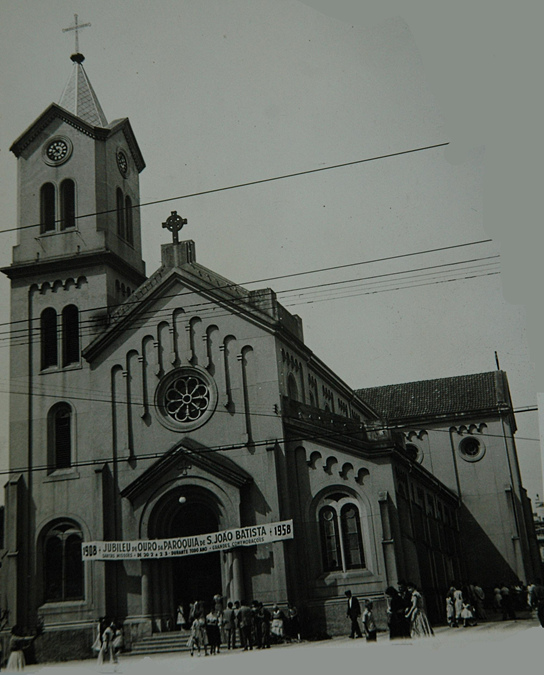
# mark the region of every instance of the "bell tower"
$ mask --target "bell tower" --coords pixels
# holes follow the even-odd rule
[[[146,278],[142,255],[139,204],[139,173],[146,167],[128,118],[108,122],[83,66],[84,56],[75,48],[71,73],[59,103],[52,103],[10,147],[18,163],[18,188],[17,243],[13,249],[12,265],[0,270],[11,279],[10,408],[10,468],[17,471],[6,487],[6,547],[18,553],[3,564],[11,622],[33,625],[39,604],[47,601],[43,576],[35,576],[39,562],[35,534],[44,513],[53,513],[56,504],[65,504],[68,482],[79,479],[78,457],[92,456],[93,442],[76,431],[90,413],[84,398],[97,390],[91,365],[82,357],[82,351],[102,330],[112,309],[128,299]],[[91,427],[98,431],[100,424],[94,419]],[[76,527],[71,520],[66,527]]]
[[[84,56],[78,52],[71,56],[73,68],[59,103],[52,103],[10,147],[18,161],[18,244],[14,247],[12,265],[3,271],[13,280],[20,279],[38,283],[48,280],[52,274],[60,280],[84,275],[89,283],[93,279],[93,297],[97,307],[108,308],[121,302],[145,280],[145,265],[142,259],[139,202],[139,173],[146,167],[128,118],[108,122],[83,66]]]

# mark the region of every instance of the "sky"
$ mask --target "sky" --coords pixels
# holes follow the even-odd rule
[[[506,178],[514,176],[511,201],[503,204],[504,192],[488,180],[501,167],[505,148],[513,153],[512,137],[522,138],[536,108],[518,109],[508,132],[500,126],[521,86],[511,65],[511,41],[495,42],[497,36],[518,39],[520,59],[532,42],[520,30],[529,18],[481,12],[484,3],[475,2],[469,21],[465,2],[444,26],[429,10],[430,30],[415,11],[443,5],[415,1],[369,3],[358,13],[344,1],[247,0],[67,1],[0,0],[0,86],[3,93],[0,104],[0,199],[3,230],[16,224],[16,161],[8,147],[52,101],[58,102],[72,68],[73,35],[61,29],[73,24],[73,13],[93,25],[80,33],[80,50],[86,57],[84,66],[109,121],[128,115],[147,165],[140,178],[141,202],[145,202],[445,143],[452,145],[224,192],[141,208],[144,251],[148,276],[160,265],[160,245],[169,239],[161,224],[174,208],[188,220],[181,237],[195,239],[198,262],[253,290],[255,280],[490,239],[494,241],[469,247],[265,282],[279,293],[280,301],[303,319],[306,344],[354,389],[495,370],[495,350],[508,376],[515,408],[536,405],[536,391],[544,391],[544,379],[526,328],[538,312],[524,306],[524,292],[505,285],[514,278],[538,289],[538,254],[514,208],[535,184],[529,161],[502,170]],[[396,289],[400,284],[352,285],[349,290],[291,289],[498,255],[502,258],[485,260],[477,278],[422,285],[439,277],[418,277],[411,288]],[[518,448],[524,483],[532,498],[542,493],[538,414],[531,412],[518,414]],[[8,348],[0,344],[0,442],[7,454]],[[478,75],[484,72],[495,112],[485,124]],[[475,56],[476,29],[483,27],[493,47],[482,60]],[[0,234],[0,266],[9,265],[14,234]],[[9,320],[9,282],[0,278],[0,317]],[[497,98],[501,68],[508,88]],[[464,36],[450,57],[455,31]],[[446,53],[446,66],[437,74],[436,62]],[[501,216],[509,219],[509,229],[500,230]],[[462,89],[458,72],[468,73]],[[462,122],[473,122],[464,136]]]

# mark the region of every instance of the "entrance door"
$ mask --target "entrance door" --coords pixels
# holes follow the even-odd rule
[[[179,558],[173,558],[171,562],[172,576],[172,587],[175,603],[187,607],[190,602],[203,601],[209,605],[214,595],[222,593],[220,551],[211,553],[187,556]],[[192,501],[188,502],[179,506],[172,518],[170,537],[193,536],[218,531],[218,521],[211,508],[204,504]]]

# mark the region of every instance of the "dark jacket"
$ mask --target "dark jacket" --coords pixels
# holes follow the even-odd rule
[[[361,612],[360,605],[358,600],[355,596],[351,596],[348,600],[347,609],[347,616],[353,619],[357,618],[357,617],[361,616]]]

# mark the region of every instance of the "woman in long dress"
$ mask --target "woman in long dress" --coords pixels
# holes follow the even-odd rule
[[[24,636],[22,629],[19,625],[14,625],[11,631],[11,636],[9,645],[10,649],[10,654],[6,668],[7,671],[23,671],[25,667],[26,663],[24,654],[24,650],[30,646],[38,636],[38,632],[33,636]]]
[[[273,606],[272,616],[272,620],[270,630],[271,634],[279,641],[283,640],[284,636],[284,614],[277,604]]]
[[[205,620],[201,615],[193,620],[191,628],[191,633],[187,644],[190,649],[191,656],[193,656],[195,647],[197,648],[199,657],[201,653],[201,647],[204,647],[205,656],[208,655],[207,647],[206,624]]]
[[[411,605],[405,614],[410,621],[410,635],[412,638],[427,637],[434,635],[426,614],[424,601],[422,596],[412,582],[407,585],[408,592],[411,594]]]
[[[218,654],[220,653],[221,636],[220,635],[220,615],[216,609],[217,605],[206,615],[206,631],[211,655]]]
[[[390,639],[407,638],[407,619],[405,614],[406,608],[404,600],[395,587],[391,586],[386,589],[385,593],[388,605],[387,610],[387,615],[390,637]]]
[[[453,599],[455,614],[455,622],[458,626],[462,621],[462,613],[464,601],[464,597],[460,587],[456,585],[453,595]]]

